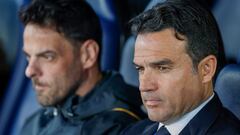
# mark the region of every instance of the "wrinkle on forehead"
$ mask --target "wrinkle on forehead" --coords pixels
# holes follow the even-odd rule
[[[159,53],[175,53],[179,52],[179,50],[186,52],[185,48],[186,42],[185,40],[180,40],[175,37],[174,32],[172,29],[165,29],[165,30],[158,32],[147,33],[141,34],[138,35],[136,41],[135,48],[135,52],[138,51],[141,52],[136,54],[134,55],[137,57],[141,57],[143,53],[141,53],[142,51],[147,56],[146,54],[149,52],[152,52],[150,53],[156,55]]]
[[[64,36],[64,35],[58,32],[53,28],[48,26],[42,26],[32,23],[28,23],[30,24],[27,24],[24,30],[24,37],[31,37],[36,35],[36,33],[38,37],[44,37],[45,39],[46,35],[49,36],[61,38],[67,38],[65,37]]]
[[[136,40],[134,56],[134,63],[138,64],[149,63],[159,61],[166,59],[176,62],[178,61],[182,61],[182,58],[187,57],[189,57],[187,53],[186,52],[185,45],[187,44],[185,40],[180,40],[175,37],[174,32],[172,29],[166,29],[162,31],[149,33],[139,34]]]
[[[23,51],[29,56],[36,56],[45,52],[53,52],[57,54],[57,56],[68,57],[72,57],[72,53],[74,49],[70,42],[60,34],[52,29],[48,27],[44,27],[33,24],[29,24],[25,27],[24,34],[24,40]]]

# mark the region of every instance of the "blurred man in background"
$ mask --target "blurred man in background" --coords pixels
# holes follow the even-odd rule
[[[21,132],[22,135],[36,135],[40,134],[49,135],[60,134],[77,135],[116,135],[126,126],[141,119],[144,115],[140,108],[141,104],[140,95],[136,89],[126,84],[118,73],[112,72],[106,72],[102,73],[99,68],[101,47],[101,27],[97,16],[88,4],[81,0],[34,0],[28,5],[20,10],[20,18],[25,26],[24,33],[24,43],[23,50],[26,55],[28,63],[25,73],[32,81],[39,103],[44,107],[28,118]]]

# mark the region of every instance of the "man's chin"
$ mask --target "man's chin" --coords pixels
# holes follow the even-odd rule
[[[41,106],[46,107],[50,107],[55,105],[55,103],[53,102],[48,101],[50,100],[42,99],[42,98],[38,96],[38,101]]]
[[[41,106],[44,107],[51,107],[55,105],[51,103],[47,103],[39,101],[38,101]]]
[[[159,113],[153,112],[149,112],[148,110],[148,116],[151,121],[162,122],[163,122],[168,118],[166,118],[163,116],[159,115]]]
[[[51,100],[43,98],[45,99],[41,98],[43,97],[38,97],[38,101],[41,106],[46,107],[51,107],[59,105],[61,105],[64,100],[59,99],[59,100],[54,99],[56,100],[53,99]]]

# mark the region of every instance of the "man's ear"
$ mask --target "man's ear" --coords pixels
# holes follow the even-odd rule
[[[198,66],[198,70],[202,79],[202,83],[206,83],[212,81],[214,75],[216,71],[217,64],[217,60],[215,56],[214,55],[210,55],[201,60]]]
[[[93,65],[97,65],[97,61],[99,54],[99,46],[97,42],[93,40],[89,39],[82,43],[81,47],[80,48],[81,62],[84,69],[87,69],[93,66]]]

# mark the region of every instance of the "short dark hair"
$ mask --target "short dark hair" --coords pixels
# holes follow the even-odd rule
[[[192,0],[169,0],[158,4],[151,9],[147,11],[142,13],[131,20],[130,21],[132,31],[134,35],[147,33],[160,31],[167,28],[173,28],[175,32],[175,37],[180,40],[184,40],[181,35],[187,38],[186,52],[192,58],[193,65],[196,70],[199,63],[202,59],[209,55],[213,55],[218,59],[218,50],[221,40],[221,36],[220,36],[218,27],[214,18],[211,12],[196,1]]]
[[[19,12],[19,17],[25,26],[29,23],[33,23],[42,26],[52,27],[56,29],[56,31],[62,34],[69,40],[75,42],[83,42],[89,39],[94,39],[99,45],[100,50],[101,48],[102,36],[102,32],[100,22],[96,14],[90,6],[83,0],[33,0],[30,4],[26,6],[21,8]]]

